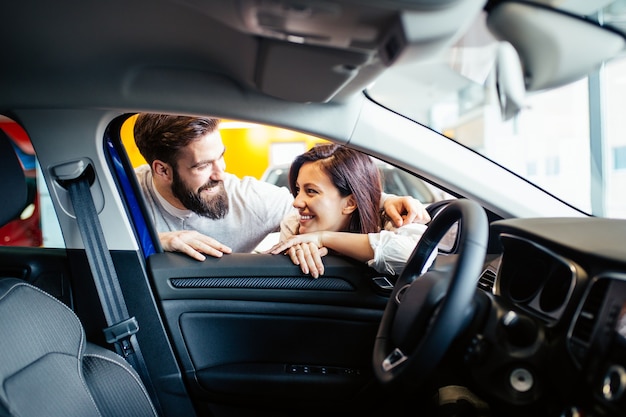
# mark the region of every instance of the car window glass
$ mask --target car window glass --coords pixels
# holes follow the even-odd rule
[[[0,115],[0,128],[11,140],[24,169],[28,189],[27,196],[27,202],[19,217],[0,227],[0,246],[18,246],[64,248],[65,246],[61,231],[55,211],[33,147],[27,134],[15,121]]]
[[[249,176],[282,187],[289,187],[288,183],[289,167],[294,158],[317,144],[327,142],[324,139],[290,130],[266,125],[248,123],[231,120],[223,120],[220,124],[220,134],[226,150],[224,156],[226,171],[241,177]],[[373,158],[378,166],[385,193],[403,196],[411,196],[425,205],[452,198],[452,196],[406,171],[380,160]],[[133,132],[136,115],[129,117],[123,124],[119,135],[133,169],[146,163],[136,146]],[[278,242],[278,233],[272,233],[257,248],[254,252],[260,252]],[[451,251],[453,244],[439,248],[444,251]],[[454,234],[447,241],[455,241]]]
[[[288,187],[288,175],[290,163],[294,158],[309,149],[316,144],[326,142],[324,139],[290,130],[264,125],[225,120],[220,125],[220,132],[226,151],[224,157],[226,164],[226,171],[234,174],[240,177],[249,176],[280,186]],[[390,194],[403,195],[409,195],[426,204],[451,197],[435,187],[404,171],[382,161],[376,160],[380,169],[384,191]],[[122,141],[134,168],[145,163],[134,142],[133,129],[136,116],[132,116],[123,125],[121,135]]]
[[[603,176],[607,179],[605,188],[607,189],[603,208],[608,216],[619,218],[626,218],[626,200],[623,192],[626,188],[626,137],[624,133],[626,126],[626,121],[623,116],[623,110],[626,103],[626,97],[624,93],[626,82],[624,75],[626,70],[626,58],[614,61],[606,66],[606,82],[604,90],[606,94],[606,126],[605,133],[607,142],[604,151],[604,155],[607,161]]]

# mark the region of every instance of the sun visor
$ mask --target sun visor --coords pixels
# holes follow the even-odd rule
[[[371,59],[370,54],[351,51],[328,48],[263,39],[259,54],[255,79],[258,88],[266,94],[282,99],[300,102],[325,102],[331,99],[347,84],[356,77],[361,66],[366,65]]]

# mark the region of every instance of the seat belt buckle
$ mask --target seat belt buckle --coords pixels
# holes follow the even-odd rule
[[[120,340],[117,344],[119,351],[118,351],[121,355],[123,357],[127,359],[133,354],[135,353],[133,346],[131,342],[130,336]],[[135,363],[131,361],[131,366],[133,366],[133,368],[136,368]]]
[[[134,316],[108,327],[103,329],[106,341],[111,344],[115,344],[121,340],[129,338],[138,332],[139,328],[138,322]]]

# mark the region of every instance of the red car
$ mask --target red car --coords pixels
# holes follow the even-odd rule
[[[0,130],[12,140],[14,148],[22,163],[27,180],[28,192],[28,199],[27,203],[19,217],[0,228],[0,245],[5,246],[42,246],[43,242],[43,237],[40,218],[40,205],[39,194],[37,190],[36,161],[35,153],[30,140],[26,133],[19,125],[12,121],[7,119],[0,119]]]

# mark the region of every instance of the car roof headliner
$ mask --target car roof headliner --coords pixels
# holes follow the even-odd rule
[[[220,0],[148,0],[92,2],[61,0],[50,2],[24,0],[3,5],[4,22],[0,26],[3,42],[0,72],[0,110],[5,112],[18,108],[99,107],[136,110],[140,109],[193,111],[195,99],[199,109],[221,91],[216,86],[246,95],[247,101],[263,97],[305,103],[346,102],[397,59],[403,47],[406,19],[424,19],[423,31],[411,34],[411,44],[418,45],[426,57],[454,41],[467,19],[464,10],[480,11],[485,1],[469,0],[356,1],[246,0],[227,2]]]

